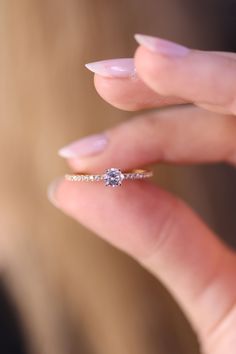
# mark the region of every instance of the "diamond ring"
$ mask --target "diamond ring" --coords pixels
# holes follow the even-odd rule
[[[65,177],[66,180],[80,182],[93,182],[104,181],[105,185],[108,186],[114,187],[121,186],[123,180],[133,180],[149,178],[153,176],[153,172],[148,170],[137,169],[126,172],[122,172],[119,168],[111,168],[106,170],[104,174],[78,174],[80,173],[72,174],[66,174]]]

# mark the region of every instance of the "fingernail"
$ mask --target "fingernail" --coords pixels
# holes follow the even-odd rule
[[[64,158],[79,158],[86,157],[92,155],[98,154],[104,150],[108,143],[108,139],[106,135],[104,134],[95,134],[90,136],[89,136],[73,142],[65,146],[58,151],[59,156],[63,157]]]
[[[181,45],[174,43],[170,41],[161,39],[156,37],[139,34],[135,34],[135,38],[137,42],[141,45],[142,45],[149,50],[158,54],[161,54],[169,56],[185,56],[189,51],[189,49]]]
[[[115,59],[99,61],[86,64],[85,65],[86,68],[95,73],[105,77],[113,77],[122,78],[131,77],[135,75],[135,71],[134,60],[131,58],[121,58],[119,59]]]
[[[63,179],[63,177],[60,177],[50,183],[48,187],[47,194],[49,201],[55,206],[59,205],[58,204],[57,197],[57,191],[59,186]]]

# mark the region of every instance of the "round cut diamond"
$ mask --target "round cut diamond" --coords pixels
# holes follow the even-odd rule
[[[107,169],[105,174],[104,176],[105,184],[106,186],[110,186],[115,187],[120,186],[124,178],[124,176],[120,170],[121,169],[113,168],[109,168],[111,169]]]

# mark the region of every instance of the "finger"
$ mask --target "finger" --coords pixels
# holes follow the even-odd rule
[[[180,98],[168,96],[162,96],[152,90],[146,85],[138,77],[118,79],[116,78],[108,78],[97,75],[95,75],[94,80],[95,87],[97,91],[103,99],[112,105],[120,109],[131,111],[135,111],[144,109],[161,107],[186,103],[186,101]]]
[[[75,170],[94,171],[104,169],[110,166],[116,166],[123,169],[138,167],[155,162],[163,162],[179,164],[222,162],[236,163],[236,121],[234,116],[213,113],[194,106],[182,106],[180,107],[174,107],[142,115],[137,118],[129,120],[108,130],[104,136],[105,142],[99,143],[100,135],[95,137],[95,141],[91,141],[91,138],[86,138],[81,141],[75,142],[60,150],[60,155],[69,159],[71,167]],[[101,147],[101,150],[91,155],[91,149]],[[89,152],[90,154],[84,156],[83,152]]]
[[[124,58],[120,59],[115,59],[102,61],[86,64],[86,67],[91,71],[95,73],[94,80],[95,86],[97,91],[103,99],[112,105],[118,108],[129,111],[134,111],[149,108],[185,103],[183,99],[172,97],[166,97],[160,95],[148,87],[136,74],[134,66],[134,60],[131,58]]]
[[[219,111],[236,114],[236,96],[235,91],[236,69],[236,61],[234,55],[224,55],[213,52],[208,52],[193,50],[187,48],[173,43],[149,36],[137,35],[136,38],[141,45],[136,51],[135,60],[135,65],[139,76],[150,88],[162,95],[172,96],[176,96],[195,103],[198,105],[206,107],[214,111]]]
[[[113,245],[128,253],[147,268],[164,283],[185,310],[202,339],[209,342],[220,329],[226,316],[235,300],[236,293],[235,276],[235,258],[231,253],[212,233],[185,204],[168,193],[154,186],[150,183],[126,181],[122,188],[112,189],[99,184],[91,184],[60,181],[59,185],[53,186],[50,194],[54,204],[68,214],[98,234]]]

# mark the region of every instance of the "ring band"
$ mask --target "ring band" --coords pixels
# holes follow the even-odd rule
[[[121,186],[123,180],[138,180],[152,177],[153,176],[153,172],[149,170],[137,169],[129,171],[123,172],[120,169],[116,168],[111,168],[106,170],[104,174],[83,174],[79,173],[73,174],[66,174],[65,177],[66,180],[77,182],[95,182],[104,181],[106,186],[116,187],[117,186]]]

